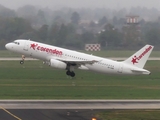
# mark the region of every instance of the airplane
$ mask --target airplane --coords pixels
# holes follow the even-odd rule
[[[88,70],[101,73],[108,74],[129,75],[149,75],[151,72],[143,68],[152,51],[154,47],[155,46],[150,45],[146,45],[130,57],[127,59],[123,61],[116,61],[109,59],[92,55],[87,54],[80,52],[79,52],[72,50],[66,49],[59,47],[53,46],[38,42],[29,40],[21,39],[19,39],[12,42],[6,44],[5,47],[10,51],[17,53],[22,54],[22,59],[19,64],[23,64],[26,56],[42,60],[44,61],[43,63],[47,64],[52,67],[54,68],[66,70],[66,75],[73,77],[75,76],[75,72],[74,71],[75,69]]]

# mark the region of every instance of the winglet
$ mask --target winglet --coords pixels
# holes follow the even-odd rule
[[[130,57],[124,61],[123,62],[137,67],[142,68],[143,68],[151,53],[154,47],[155,46],[150,45],[146,45],[138,51]]]

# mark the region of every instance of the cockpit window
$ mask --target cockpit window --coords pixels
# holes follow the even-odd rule
[[[12,43],[14,43],[18,45],[21,43],[15,41]]]

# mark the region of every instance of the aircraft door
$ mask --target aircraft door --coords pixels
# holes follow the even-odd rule
[[[25,41],[23,50],[28,51],[29,45],[29,41]]]
[[[124,64],[120,63],[119,64],[118,72],[121,73],[123,72],[123,65]]]

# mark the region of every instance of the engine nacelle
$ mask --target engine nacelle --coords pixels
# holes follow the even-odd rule
[[[53,59],[51,59],[50,62],[50,66],[55,68],[62,69],[66,69],[67,68],[67,64],[61,61]]]

